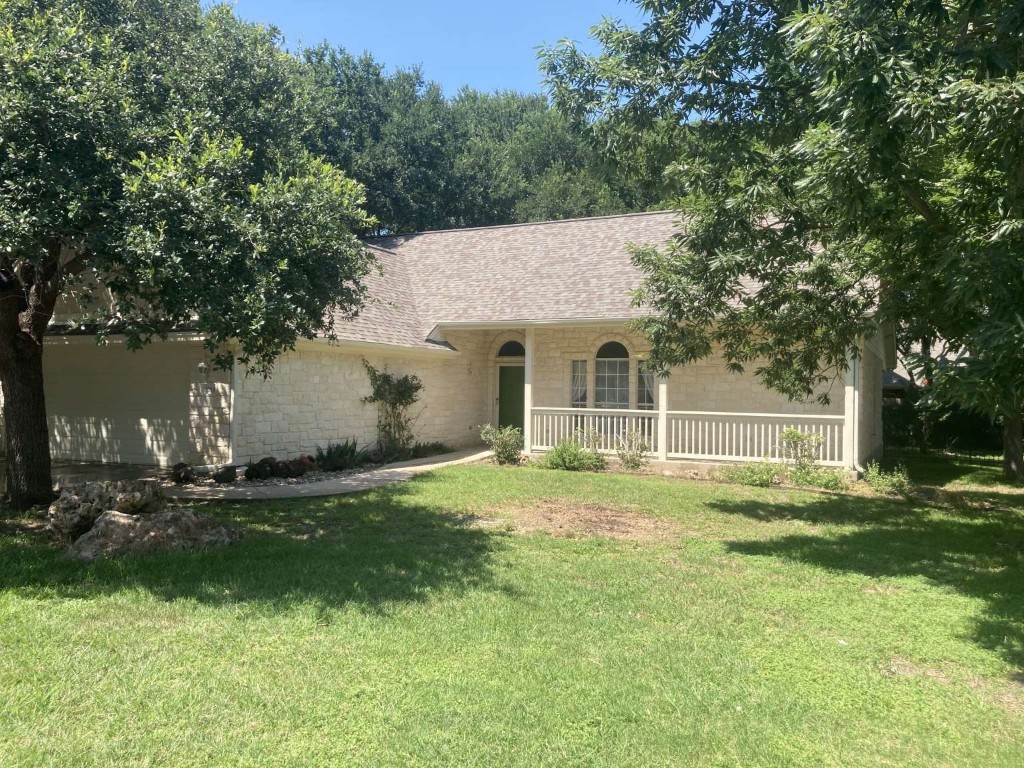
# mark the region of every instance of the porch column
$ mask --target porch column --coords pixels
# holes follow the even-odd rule
[[[525,341],[524,346],[525,350],[524,371],[524,426],[523,430],[524,450],[528,453],[532,451],[532,418],[533,396],[532,390],[533,376],[534,332],[533,327],[527,326],[525,330]]]
[[[667,415],[668,407],[668,387],[667,378],[663,376],[658,378],[658,420],[657,443],[657,456],[659,461],[667,461],[668,457],[668,419]]]
[[[856,468],[858,461],[857,451],[858,405],[857,401],[859,385],[859,358],[847,352],[847,370],[845,376],[845,392],[843,442],[843,462],[845,467],[851,469]]]

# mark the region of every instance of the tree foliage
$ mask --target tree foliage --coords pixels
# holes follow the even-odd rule
[[[418,69],[389,71],[367,53],[358,57],[325,44],[301,52],[308,65],[320,114],[306,141],[311,151],[330,160],[368,188],[368,211],[376,218],[378,231],[399,232],[500,224],[642,210],[661,203],[662,185],[640,185],[597,152],[589,136],[578,130],[542,96],[505,92],[486,94],[465,87],[450,99]]]
[[[649,17],[638,31],[606,22],[595,30],[604,52],[591,58],[566,42],[542,55],[556,102],[584,123],[601,123],[621,141],[652,121],[674,120],[685,136],[670,170],[682,191],[680,236],[669,248],[635,255],[648,280],[639,299],[656,311],[642,324],[653,343],[652,361],[666,367],[706,356],[718,345],[733,368],[753,364],[764,383],[795,398],[811,397],[843,368],[858,339],[892,320],[908,338],[943,339],[960,354],[953,363],[931,371],[934,394],[1000,417],[1007,428],[1007,471],[1020,475],[1020,414],[1024,398],[1024,282],[1020,278],[1024,225],[1024,80],[1024,15],[1018,2],[961,0],[722,2],[715,0],[641,2]]]
[[[333,334],[335,317],[357,312],[370,263],[355,234],[372,223],[362,210],[363,190],[336,168],[310,154],[304,145],[314,93],[307,87],[297,59],[282,50],[272,31],[240,21],[223,5],[203,12],[194,0],[3,0],[0,4],[0,383],[3,387],[9,491],[17,504],[45,501],[51,490],[41,363],[44,337],[58,302],[83,309],[97,333],[123,332],[133,348],[182,328],[199,331],[220,365],[238,357],[255,371],[268,371],[275,358],[301,338]]]

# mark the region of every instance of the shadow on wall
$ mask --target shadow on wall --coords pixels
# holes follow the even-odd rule
[[[975,625],[973,639],[981,646],[999,654],[1012,665],[1024,666],[1024,496],[1010,493],[963,492],[944,499],[955,506],[940,513],[922,504],[851,497],[825,497],[802,506],[785,504],[775,509],[761,501],[712,502],[711,507],[727,514],[737,514],[759,520],[792,519],[832,526],[851,526],[848,530],[822,535],[792,535],[765,541],[729,541],[727,550],[742,555],[778,558],[829,570],[852,572],[872,577],[921,577],[945,588],[985,602],[984,614]]]
[[[199,457],[190,440],[190,427],[187,414],[182,418],[143,418],[126,414],[119,417],[84,415],[65,416],[59,415],[50,417],[51,451],[54,459],[131,463],[169,466],[181,461],[195,462]]]
[[[246,528],[244,541],[231,547],[192,554],[178,553],[89,564],[76,562],[28,537],[0,537],[0,591],[41,599],[96,599],[125,590],[143,589],[164,600],[188,600],[215,606],[253,605],[257,610],[278,613],[311,608],[328,621],[330,610],[353,605],[366,612],[385,613],[398,604],[424,602],[441,593],[459,593],[472,589],[493,589],[511,593],[497,583],[491,562],[495,553],[505,546],[506,534],[472,527],[440,508],[427,507],[411,502],[407,483],[364,494],[321,500],[301,500],[273,505],[222,505],[208,509]]]

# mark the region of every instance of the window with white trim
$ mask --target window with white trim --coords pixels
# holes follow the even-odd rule
[[[630,362],[628,352],[622,343],[613,341],[606,343],[598,350],[595,367],[595,408],[629,409]]]
[[[586,408],[588,404],[588,369],[587,360],[572,360],[571,383],[571,407],[576,408]]]

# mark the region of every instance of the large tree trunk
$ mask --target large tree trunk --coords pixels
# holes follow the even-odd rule
[[[50,503],[53,498],[49,444],[49,430],[46,417],[42,362],[43,340],[60,291],[65,271],[74,261],[77,251],[55,235],[45,242],[45,255],[42,259],[27,258],[0,263],[0,385],[2,389],[6,454],[6,489],[9,500],[16,509]]]
[[[3,410],[6,450],[6,487],[10,502],[14,507],[22,509],[39,504],[49,504],[53,498],[49,436],[44,397],[42,359],[43,347],[24,334],[18,334],[15,338],[0,340],[0,383],[3,393]]]
[[[1003,416],[1003,434],[1004,448],[1003,470],[1005,478],[1012,481],[1019,481],[1024,480],[1024,435],[1022,435],[1022,410],[1018,407],[1004,409]]]

